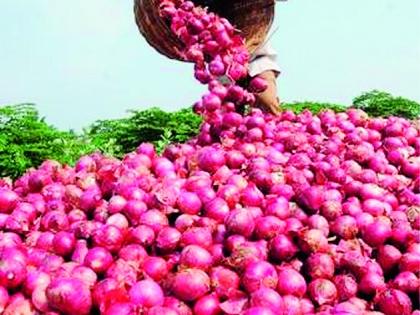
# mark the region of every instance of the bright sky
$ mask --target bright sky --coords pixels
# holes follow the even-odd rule
[[[124,116],[129,109],[144,109],[154,105],[167,110],[174,110],[188,106],[198,99],[204,89],[192,78],[192,65],[170,60],[160,55],[151,48],[140,35],[134,22],[132,1],[102,0],[0,0],[0,105],[34,101],[47,121],[63,129],[71,128],[78,130],[97,119],[117,118]],[[349,104],[353,98],[362,92],[376,88],[420,101],[420,0],[316,0],[290,0],[277,4],[276,20],[272,28],[280,27],[272,38],[272,44],[278,50],[283,73],[279,80],[279,94],[284,101],[304,100],[337,102]]]

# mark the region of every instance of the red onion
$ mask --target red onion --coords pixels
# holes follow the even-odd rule
[[[245,311],[244,315],[273,315],[275,314],[270,308],[264,307],[252,307]]]
[[[164,258],[158,257],[149,257],[144,260],[143,266],[143,271],[146,276],[151,278],[156,281],[159,281],[163,279],[168,275],[169,270],[167,263]]]
[[[130,222],[130,223],[134,225],[139,223],[141,219],[142,214],[146,212],[147,210],[147,206],[143,201],[139,200],[129,200],[125,205],[123,209],[123,212]]]
[[[418,277],[412,272],[404,271],[406,272],[402,272],[396,276],[393,282],[394,286],[398,289],[406,293],[412,293],[416,292],[419,288],[420,284],[420,281]]]
[[[409,297],[403,292],[399,290],[395,289],[388,289],[383,291],[378,295],[377,300],[378,309],[388,315],[410,315],[412,311],[412,304]]]
[[[345,215],[338,217],[334,222],[332,227],[332,231],[339,236],[344,239],[351,239],[355,237],[357,235],[358,231],[357,221],[352,217],[347,215]]]
[[[24,283],[23,286],[24,293],[30,296],[35,289],[35,288],[40,287],[46,288],[49,284],[51,280],[51,279],[50,275],[45,272],[39,271],[33,270],[35,271],[30,271],[28,272]]]
[[[271,256],[275,259],[280,261],[284,260],[288,260],[290,259],[297,253],[298,249],[297,247],[289,237],[281,234],[277,236],[270,241],[270,256]]]
[[[176,311],[166,307],[159,306],[155,306],[149,309],[147,314],[150,315],[178,315],[178,313]]]
[[[284,308],[284,312],[285,314],[298,315],[302,314],[301,305],[300,299],[298,297],[291,295],[285,295],[283,296]]]
[[[197,269],[187,269],[182,271],[181,271],[176,274],[172,285],[172,290],[175,295],[179,298],[184,301],[192,301],[196,300],[204,295],[209,291],[210,285],[210,280],[208,276],[204,271]]]
[[[142,280],[133,285],[129,291],[129,294],[131,302],[139,306],[145,307],[149,307],[158,306],[162,305],[164,300],[163,292],[160,286],[155,282],[151,280]]]
[[[308,287],[308,291],[311,297],[318,305],[322,305],[327,304],[332,305],[337,299],[338,292],[333,282],[325,279],[316,279],[311,282]]]
[[[8,257],[2,257],[2,260],[0,260],[0,285],[6,288],[11,289],[15,288],[21,285],[25,279],[26,275],[26,270],[25,265],[21,262],[17,260],[13,259],[9,259]]]
[[[61,231],[56,234],[54,238],[52,243],[54,251],[57,255],[66,256],[67,256],[73,252],[75,245],[76,241],[75,237],[72,233]]]
[[[246,207],[251,207],[255,206],[256,207],[260,206],[263,200],[264,196],[260,190],[254,185],[249,184],[243,191],[242,190],[240,202]]]
[[[168,220],[166,216],[161,212],[153,209],[146,212],[142,214],[140,220],[140,224],[148,226],[153,229],[154,232],[157,233],[164,227],[168,225]]]
[[[52,281],[48,286],[46,290],[46,294],[48,301],[48,305],[57,310],[65,314],[89,314],[92,306],[91,295],[90,291],[86,285],[81,280],[74,278],[60,278]]]
[[[313,279],[318,278],[328,278],[326,279],[332,278],[334,274],[335,268],[334,262],[330,255],[321,253],[312,253],[306,261],[308,273]]]
[[[274,216],[266,216],[264,217],[258,218],[255,223],[255,234],[258,239],[271,239],[277,235],[278,234],[283,233],[285,229],[286,223],[283,221]]]
[[[252,217],[246,209],[236,209],[231,211],[225,220],[226,228],[227,226],[227,231],[233,234],[238,234],[243,236],[248,237],[252,234],[255,226],[254,221]]]
[[[305,230],[300,233],[301,237],[299,240],[301,249],[306,253],[314,252],[321,251],[319,252],[324,252],[327,250],[328,246],[328,241],[324,234],[320,230],[316,229],[308,229],[310,230]]]
[[[9,301],[9,296],[8,292],[5,287],[0,286],[0,313],[2,313],[6,307]]]
[[[214,172],[220,167],[224,165],[226,161],[225,158],[224,153],[220,150],[215,149],[210,147],[202,150],[201,151],[199,155],[199,165],[201,169],[210,172]]]
[[[209,252],[205,249],[199,246],[195,245],[189,245],[182,250],[181,255],[180,262],[182,266],[189,268],[196,268],[206,270],[212,265],[212,257]]]
[[[359,284],[359,292],[370,295],[374,294],[374,293],[379,291],[384,288],[385,288],[385,282],[383,276],[373,272],[368,272],[360,279]]]
[[[219,266],[212,269],[210,275],[211,283],[216,293],[220,298],[224,298],[230,296],[230,293],[238,289],[240,281],[239,276],[234,272],[224,267]]]
[[[397,265],[400,260],[402,256],[401,252],[395,247],[391,245],[387,245],[381,246],[378,250],[378,254],[377,261],[381,266],[385,273],[386,272],[390,271],[393,267]]]
[[[305,280],[301,274],[295,270],[289,267],[281,269],[278,273],[278,283],[277,290],[280,294],[285,295],[294,295],[298,297],[302,297],[306,292],[307,288]]]
[[[133,303],[117,303],[112,305],[106,310],[107,311],[103,314],[108,315],[130,315],[134,313],[135,311],[134,312],[135,307]]]
[[[313,215],[309,217],[307,221],[308,227],[312,229],[316,229],[321,230],[326,238],[329,234],[329,224],[327,220],[327,219],[320,215]]]
[[[262,78],[257,76],[252,79],[250,83],[250,90],[253,92],[260,93],[267,89],[267,82]]]
[[[95,284],[95,285],[92,291],[92,300],[93,304],[102,310],[104,307],[107,301],[107,296],[111,294],[115,294],[115,292],[117,292],[119,287],[119,283],[115,279],[111,278],[107,278]]]
[[[133,285],[137,282],[138,271],[134,265],[121,259],[118,259],[112,264],[106,272],[105,275],[106,278],[113,278],[119,282],[120,283],[125,283],[128,285]]]
[[[192,315],[192,312],[190,308],[183,302],[173,297],[165,297],[164,304],[164,306],[174,310],[178,312],[179,315]]]
[[[11,212],[17,203],[18,201],[19,196],[13,191],[6,188],[0,188],[0,213],[11,213]]]
[[[91,289],[95,284],[97,282],[97,278],[98,278],[95,272],[90,268],[83,266],[76,266],[71,272],[71,277],[74,278],[82,280],[86,286],[87,285]]]
[[[371,246],[378,246],[384,243],[391,235],[391,227],[388,225],[378,220],[375,220],[375,221],[371,223],[364,227],[362,231],[362,236],[364,241]]]
[[[180,242],[182,247],[183,246],[192,245],[197,245],[201,246],[205,248],[209,248],[212,244],[212,236],[210,228],[194,227],[189,229],[182,234]]]
[[[313,186],[315,187],[310,187],[303,191],[302,192],[300,198],[299,196],[299,200],[304,207],[311,211],[315,211],[320,210],[321,207],[324,201],[324,193],[322,188],[317,186]]]
[[[55,232],[55,233],[63,230],[67,230],[69,226],[69,222],[67,217],[66,214],[60,211],[56,210],[48,212],[42,217],[41,222],[41,228],[45,231]]]
[[[342,211],[342,205],[339,201],[328,200],[323,203],[321,207],[321,213],[323,217],[328,220],[334,220],[341,216],[343,212]]]
[[[348,275],[338,275],[334,277],[334,283],[337,289],[339,301],[345,301],[351,298],[356,296],[358,287],[356,281],[352,276]]]
[[[163,227],[158,234],[156,240],[156,244],[158,248],[164,251],[173,251],[177,246],[181,238],[181,234],[177,229],[169,227]]]
[[[3,315],[28,314],[34,314],[34,310],[32,305],[29,300],[25,299],[25,298],[21,293],[17,293],[11,296],[10,297],[9,302],[6,308],[2,314]]]
[[[315,307],[311,300],[307,298],[302,298],[300,301],[300,308],[302,313],[305,314],[313,314],[315,311]]]
[[[222,314],[222,310],[220,308],[220,302],[216,295],[207,295],[202,297],[195,303],[194,308],[194,314],[201,315],[217,315]]]
[[[94,231],[93,240],[94,244],[100,247],[104,247],[112,253],[117,252],[122,246],[124,240],[124,236],[121,230],[117,227],[113,225],[105,225]]]
[[[251,293],[263,287],[272,288],[276,288],[278,282],[278,278],[277,273],[274,267],[270,263],[263,261],[258,261],[249,264],[246,268],[242,277],[242,282],[246,290]]]
[[[202,204],[199,198],[195,193],[189,192],[181,192],[180,196],[178,197],[177,204],[179,208],[182,213],[191,214],[197,214],[201,211]]]
[[[290,212],[289,203],[287,199],[287,198],[281,196],[271,199],[267,199],[267,204],[265,210],[265,214],[268,215],[272,215],[277,217],[282,220],[286,219],[290,216]]]
[[[87,252],[87,253],[84,260],[84,265],[91,268],[93,270],[97,273],[103,273],[109,268],[113,261],[113,258],[111,254],[107,249],[100,247],[95,247],[91,249]]]
[[[219,223],[223,223],[230,210],[226,202],[226,201],[221,198],[216,197],[216,198],[205,204],[204,208],[205,210],[205,214],[209,217],[215,220]]]
[[[282,312],[283,310],[283,300],[281,296],[274,290],[270,288],[265,287],[261,287],[261,288],[255,291],[251,294],[250,305],[253,307],[265,307],[270,309],[274,312]]]

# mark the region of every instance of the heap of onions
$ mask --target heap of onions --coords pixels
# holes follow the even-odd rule
[[[0,181],[0,314],[164,314],[175,315],[268,314],[367,314],[404,315],[419,314],[420,256],[420,124],[400,118],[369,118],[363,111],[351,109],[339,114],[327,110],[316,116],[307,111],[298,115],[288,110],[275,117],[253,108],[246,116],[235,111],[253,102],[256,94],[267,86],[259,77],[246,84],[248,55],[243,41],[229,22],[187,1],[163,0],[160,5],[161,14],[185,45],[185,59],[195,62],[195,78],[209,86],[209,91],[194,107],[204,118],[199,135],[185,144],[171,145],[159,156],[152,144],[144,143],[120,160],[96,153],[79,159],[74,168],[47,160],[37,169],[30,170],[14,182]],[[230,82],[222,84],[217,79],[226,75]]]

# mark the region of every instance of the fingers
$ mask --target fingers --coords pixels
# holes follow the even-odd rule
[[[276,115],[280,114],[279,103],[279,99],[277,95],[276,77],[274,71],[266,71],[258,75],[263,78],[267,81],[268,88],[265,91],[256,95],[256,104],[254,105],[265,111]]]

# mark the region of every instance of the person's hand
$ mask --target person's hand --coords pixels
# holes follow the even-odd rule
[[[256,103],[255,105],[264,111],[276,115],[280,115],[280,102],[277,94],[276,75],[274,71],[266,71],[258,75],[262,78],[266,80],[268,85],[267,89],[263,92],[256,95]]]

